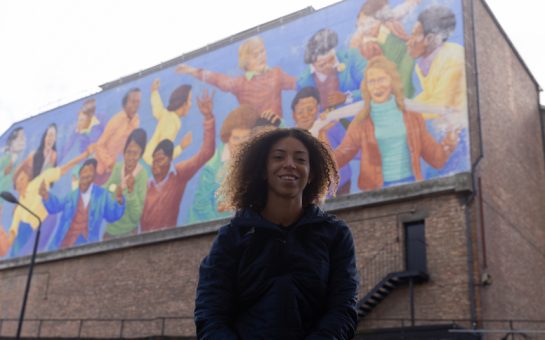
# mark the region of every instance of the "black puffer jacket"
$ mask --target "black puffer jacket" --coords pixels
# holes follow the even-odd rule
[[[278,226],[263,219],[259,214],[249,209],[238,213],[228,225],[221,228],[208,256],[202,261],[197,291],[195,316],[198,338],[206,339],[350,339],[355,331],[357,317],[355,307],[358,281],[353,240],[347,225],[313,205],[305,209],[303,217],[291,227]]]

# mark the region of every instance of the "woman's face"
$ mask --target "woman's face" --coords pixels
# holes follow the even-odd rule
[[[302,200],[303,190],[308,184],[310,173],[309,152],[302,142],[293,137],[286,137],[273,144],[268,154],[267,163],[266,178],[268,185],[268,198],[274,197],[287,200],[296,199]]]
[[[124,152],[124,159],[125,173],[127,174],[132,172],[136,167],[140,158],[141,158],[143,150],[142,149],[134,140],[131,140],[128,145],[125,151]]]
[[[392,91],[392,78],[383,70],[379,68],[372,68],[366,71],[366,80],[367,87],[371,97],[372,101],[376,103],[382,103],[386,102],[390,98]]]
[[[57,132],[55,128],[53,127],[49,127],[47,130],[45,138],[45,142],[44,144],[46,149],[50,149],[54,146],[56,139]]]
[[[19,153],[23,152],[26,146],[26,138],[25,134],[23,130],[19,130],[16,137],[12,142],[10,147],[10,151],[14,153]]]

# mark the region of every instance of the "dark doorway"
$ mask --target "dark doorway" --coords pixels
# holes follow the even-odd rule
[[[404,223],[405,239],[405,259],[406,271],[426,273],[427,269],[426,244],[425,239],[425,226],[424,221],[419,221],[413,222]]]

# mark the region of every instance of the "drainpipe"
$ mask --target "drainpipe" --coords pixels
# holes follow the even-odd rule
[[[476,170],[481,161],[484,157],[484,152],[482,132],[482,123],[480,99],[479,76],[477,54],[477,49],[475,24],[476,20],[475,7],[475,0],[465,1],[462,4],[472,3],[469,7],[471,18],[471,25],[473,52],[473,58],[475,82],[474,84],[475,88],[476,111],[478,124],[479,148],[479,155],[473,163],[471,168],[472,180],[472,191],[463,204],[465,218],[467,255],[468,294],[470,311],[470,317],[473,329],[477,327],[476,293],[473,269],[474,258],[473,249],[473,243],[470,213],[470,207],[476,196],[477,187],[476,184]]]

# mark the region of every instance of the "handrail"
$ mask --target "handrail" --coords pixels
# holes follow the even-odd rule
[[[398,237],[388,242],[384,245],[372,256],[363,265],[360,270],[361,276],[361,284],[359,293],[360,298],[364,296],[380,282],[385,277],[389,274],[395,272],[399,272],[404,270],[403,253],[402,245]]]
[[[467,332],[481,333],[487,330],[503,330],[507,333],[524,333],[524,331],[531,333],[538,331],[545,331],[545,319],[483,319],[477,320],[477,324],[472,324],[472,319],[456,318],[416,318],[415,321],[416,326],[429,326],[434,324],[441,325],[449,324],[458,326],[467,327]],[[164,334],[165,328],[165,322],[168,320],[184,320],[193,319],[192,315],[175,317],[137,318],[133,319],[125,318],[112,319],[98,318],[79,319],[73,318],[25,319],[25,321],[37,322],[41,325],[46,322],[77,322],[83,325],[86,321],[111,322],[123,322],[154,321],[161,320],[161,332],[160,336],[183,336],[189,338],[194,338],[194,335],[169,334]],[[408,318],[368,318],[363,321],[368,325],[375,325],[379,327],[364,327],[364,332],[385,328],[380,326],[381,322],[387,324],[389,328],[410,328],[412,321]],[[18,318],[10,318],[6,319],[0,319],[0,338],[12,336],[9,334],[2,334],[3,327],[5,322],[17,322]],[[45,338],[39,333],[40,325],[38,328],[38,334],[32,335],[25,335],[37,338]],[[68,336],[66,334],[47,336],[50,337]],[[72,338],[81,338],[81,332]],[[118,339],[124,338],[124,334],[120,333]],[[108,336],[109,340],[116,337]]]
[[[475,325],[472,319],[467,318],[416,318],[414,319],[416,326],[429,326],[434,324],[441,325],[448,324],[467,327],[468,331],[474,330],[478,333],[478,330],[495,329],[501,328],[511,331],[517,331],[523,329],[527,330],[530,329],[534,331],[545,331],[545,319],[479,319]],[[411,327],[412,321],[410,318],[375,318],[371,317],[363,320],[368,324],[374,324],[380,327],[381,322],[388,324],[388,328],[402,328]],[[367,331],[378,328],[372,327],[363,327]]]
[[[174,321],[193,320],[193,316],[170,316],[166,317],[144,318],[88,318],[84,319],[76,318],[25,318],[25,325],[32,323],[38,323],[36,334],[27,334],[25,335],[37,338],[43,338],[43,326],[49,323],[58,323],[62,322],[71,323],[77,323],[77,334],[72,335],[75,338],[82,338],[86,323],[118,323],[119,331],[117,335],[112,334],[107,337],[111,339],[116,338],[121,339],[127,336],[127,323],[138,322],[158,322],[160,329],[158,329],[158,334],[146,334],[146,336],[172,336],[194,338],[194,335],[188,335],[177,333],[168,333],[166,330],[167,321]],[[13,334],[3,334],[2,331],[5,330],[4,326],[9,322],[17,323],[18,319],[14,318],[6,318],[4,319],[0,319],[0,337],[13,336]],[[70,336],[70,334],[48,334],[46,337]]]

